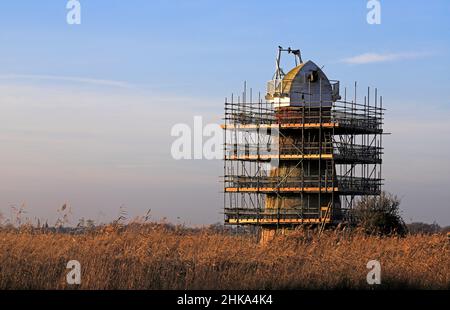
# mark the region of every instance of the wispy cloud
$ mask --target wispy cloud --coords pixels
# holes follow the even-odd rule
[[[7,80],[18,80],[16,79],[24,80],[22,79],[31,80],[45,80],[66,82],[70,82],[90,84],[104,86],[124,88],[132,88],[133,86],[132,84],[122,81],[113,80],[97,79],[84,77],[68,76],[43,75],[19,74],[8,74],[6,75],[0,75],[0,79]]]
[[[373,63],[388,62],[392,61],[410,59],[414,59],[422,57],[429,55],[429,53],[409,52],[403,52],[401,53],[366,53],[342,59],[341,62],[352,64],[364,64]]]

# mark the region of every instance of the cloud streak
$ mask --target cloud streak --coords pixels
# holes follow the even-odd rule
[[[427,54],[423,53],[411,52],[405,52],[403,53],[365,53],[347,58],[342,59],[341,62],[349,64],[366,64],[375,63],[390,62],[400,60],[414,59],[426,56]]]
[[[9,74],[5,75],[0,75],[0,79],[5,80],[18,80],[16,79],[23,80],[23,79],[30,80],[44,80],[66,82],[71,82],[89,84],[94,85],[114,87],[123,88],[132,88],[133,86],[132,84],[122,81],[111,80],[88,78],[84,77],[68,76],[43,75],[20,74]]]

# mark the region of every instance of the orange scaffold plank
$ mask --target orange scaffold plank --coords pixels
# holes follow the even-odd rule
[[[248,218],[246,219],[229,219],[228,218],[227,223],[232,224],[303,224],[301,223],[308,224],[316,224],[326,222],[324,223],[329,223],[332,221],[328,218],[324,218],[302,219],[262,219],[252,218]]]
[[[277,158],[286,160],[290,159],[294,160],[299,159],[331,159],[333,158],[333,154],[304,154],[306,155],[300,154],[289,155],[287,154],[280,155],[272,154],[268,154],[264,155],[235,155],[227,156],[226,159],[233,160],[260,160],[277,159]]]
[[[285,123],[281,124],[238,124],[240,125],[228,124],[226,125],[222,124],[221,127],[223,129],[233,129],[238,128],[245,129],[268,128],[315,128],[324,127],[328,128],[339,127],[339,123],[304,123],[306,124],[298,123]]]
[[[305,188],[299,187],[283,187],[279,188],[267,187],[246,187],[248,188],[244,187],[239,188],[235,187],[227,187],[226,189],[225,187],[225,192],[319,192],[319,191],[323,192],[327,192],[338,191],[338,187],[303,187]]]

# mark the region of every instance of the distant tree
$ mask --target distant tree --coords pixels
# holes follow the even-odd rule
[[[221,222],[217,222],[208,226],[207,229],[215,233],[221,233],[225,230],[225,226]]]
[[[433,234],[438,233],[442,231],[442,228],[435,222],[432,224],[425,223],[421,222],[412,222],[414,223],[407,224],[408,230],[411,234],[421,234],[419,233],[426,234]]]
[[[78,222],[77,227],[81,227],[82,228],[86,226],[86,221],[84,217],[83,217],[81,218],[80,218]]]
[[[362,227],[367,233],[383,235],[386,234],[398,234],[403,235],[407,232],[407,228],[400,214],[400,199],[396,196],[390,193],[383,191],[380,196],[365,196],[358,201],[353,211],[359,227]]]
[[[95,228],[95,221],[91,219],[87,219],[89,220],[86,220],[86,227],[89,228]]]
[[[447,226],[442,228],[442,232],[445,233],[450,234],[450,226]]]
[[[214,233],[230,234],[233,232],[233,228],[229,226],[227,226],[220,222],[217,222],[212,224],[207,227],[208,230]]]

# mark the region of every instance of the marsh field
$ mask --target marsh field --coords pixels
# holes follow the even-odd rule
[[[220,231],[211,228],[195,229],[169,225],[149,224],[110,225],[77,231],[66,232],[48,229],[25,228],[0,230],[0,289],[342,289],[371,289],[375,286],[367,284],[367,261],[378,260],[381,265],[381,284],[375,287],[385,289],[450,289],[450,245],[446,234],[391,236],[372,236],[356,231],[326,231],[320,236],[314,231],[297,231],[287,236],[279,236],[264,245],[257,243],[253,235],[246,233],[242,234]],[[79,260],[81,268],[81,284],[67,284],[66,277],[69,271],[66,263],[71,260]]]

